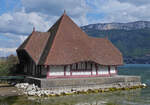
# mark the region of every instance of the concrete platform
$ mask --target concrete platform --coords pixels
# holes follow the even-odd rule
[[[96,88],[94,87],[99,88],[97,87],[102,88],[108,88],[106,87],[110,88],[116,85],[124,87],[130,86],[134,86],[134,85],[136,86],[141,84],[141,80],[140,76],[130,76],[120,75],[116,75],[118,76],[108,77],[97,77],[81,78],[60,78],[50,79],[40,78],[30,77],[26,77],[26,82],[37,85],[41,88],[51,89],[68,88]]]

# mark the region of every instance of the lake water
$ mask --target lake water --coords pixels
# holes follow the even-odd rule
[[[36,100],[32,97],[18,96],[20,97],[0,97],[0,105],[150,105],[150,87],[143,89],[138,89],[126,91],[121,91],[102,93],[95,94],[81,95],[67,96],[57,97],[53,97],[46,99],[42,98],[40,99],[36,99]],[[150,65],[146,64],[130,64],[117,68],[119,69],[118,73],[121,75],[137,75],[141,76],[142,82],[143,83],[145,83],[150,86]]]

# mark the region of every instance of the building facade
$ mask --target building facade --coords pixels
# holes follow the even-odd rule
[[[36,76],[34,77],[55,78],[71,78],[86,77],[107,76],[112,76],[117,75],[117,66],[121,65],[123,64],[123,60],[122,55],[120,52],[108,39],[104,38],[94,38],[89,36],[84,32],[71,20],[69,16],[67,16],[65,12],[47,32],[41,32],[35,31],[35,28],[29,37],[21,44],[21,46],[17,49],[17,53],[20,63],[20,67],[23,73],[27,75]]]

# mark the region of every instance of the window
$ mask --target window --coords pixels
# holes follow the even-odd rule
[[[77,66],[76,68],[77,64],[72,64],[72,69],[75,70],[77,69]]]
[[[74,70],[91,70],[92,68],[92,64],[89,62],[79,62],[81,63],[72,64],[72,65],[71,69]]]
[[[87,67],[88,71],[90,69],[92,69],[92,64],[88,62],[87,63]]]

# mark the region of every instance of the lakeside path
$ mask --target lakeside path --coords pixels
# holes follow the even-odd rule
[[[7,85],[0,84],[0,97],[3,96],[17,96],[22,94],[22,92],[20,91],[15,87]]]

